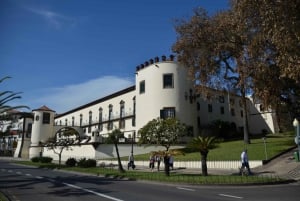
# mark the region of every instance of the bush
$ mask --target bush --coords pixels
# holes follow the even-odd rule
[[[31,158],[31,161],[36,163],[37,162],[41,161],[40,160],[40,157],[35,157]]]
[[[40,162],[43,163],[51,163],[53,159],[54,158],[48,157],[40,157]]]
[[[92,167],[96,167],[96,160],[92,159],[89,159],[83,158],[78,161],[78,166],[84,168]]]
[[[65,164],[66,164],[66,166],[72,167],[76,166],[77,160],[74,158],[68,158]]]
[[[48,157],[34,157],[30,159],[32,160],[30,161],[34,162],[49,163],[51,163],[53,159],[54,158]]]

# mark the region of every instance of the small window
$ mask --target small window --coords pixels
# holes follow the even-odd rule
[[[163,77],[163,88],[174,88],[173,78],[173,74],[164,74]]]
[[[139,86],[140,88],[139,92],[140,94],[145,93],[145,81],[141,81]]]
[[[226,113],[225,112],[223,105],[221,108],[220,106],[220,113],[222,114]]]
[[[175,118],[175,108],[171,107],[173,108],[165,108],[160,111],[160,118],[164,119],[169,118]]]
[[[240,111],[241,118],[243,118],[244,114],[243,115],[243,110]]]
[[[231,108],[231,115],[234,116],[235,116],[235,112],[234,108]]]
[[[213,111],[212,104],[208,104],[208,112],[212,112]]]
[[[219,96],[219,101],[220,103],[224,103],[225,101],[225,100],[224,96]]]
[[[43,115],[43,124],[50,124],[50,113],[46,112],[44,112]]]
[[[197,102],[197,111],[200,111],[200,104],[201,103]]]

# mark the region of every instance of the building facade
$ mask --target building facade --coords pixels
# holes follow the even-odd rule
[[[18,142],[17,152],[27,149],[23,152],[29,153],[29,158],[43,154],[56,158],[52,151],[44,149],[43,145],[50,139],[59,140],[59,133],[61,129],[69,127],[76,129],[80,136],[79,143],[82,146],[75,146],[70,150],[64,151],[65,159],[69,157],[81,157],[96,158],[115,157],[115,153],[111,147],[106,145],[96,146],[104,142],[103,140],[109,133],[118,128],[124,133],[124,137],[123,142],[129,146],[120,147],[121,151],[121,156],[130,154],[129,150],[133,143],[138,141],[139,136],[138,131],[150,121],[157,118],[163,118],[174,117],[189,127],[189,136],[191,137],[199,135],[201,129],[215,121],[220,121],[229,122],[235,129],[243,131],[243,120],[248,114],[249,132],[253,134],[260,133],[263,131],[270,133],[276,132],[276,122],[272,111],[264,111],[259,103],[255,103],[249,98],[247,102],[247,112],[243,111],[241,97],[227,93],[211,90],[209,96],[195,93],[194,84],[188,77],[187,69],[180,65],[171,54],[170,58],[164,57],[151,59],[136,67],[135,72],[135,85],[80,106],[61,114],[55,114],[55,110],[50,109],[45,106],[32,111],[34,116],[32,122],[28,120],[26,121],[32,125],[32,133],[27,135],[25,146],[21,148]],[[134,147],[141,153],[150,150]]]

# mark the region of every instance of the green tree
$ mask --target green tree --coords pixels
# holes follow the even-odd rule
[[[120,138],[124,138],[124,133],[119,129],[115,129],[110,133],[109,134],[107,139],[107,143],[113,143],[115,147],[116,152],[118,161],[118,169],[121,173],[125,172],[125,171],[122,165],[119,152],[118,146],[119,140]]]
[[[146,144],[146,146],[154,144],[156,145],[160,145],[166,148],[165,152],[164,150],[156,153],[164,157],[165,167],[165,173],[168,177],[170,174],[169,164],[168,162],[170,155],[175,155],[179,154],[179,152],[175,150],[170,150],[170,147],[175,144],[177,144],[180,138],[186,135],[186,127],[184,124],[180,123],[180,121],[174,118],[170,118],[164,119],[157,118],[149,122],[137,132],[140,134],[139,142],[137,143],[142,144]]]
[[[80,140],[79,133],[74,129],[70,127],[66,127],[64,128],[63,128],[57,133],[55,138],[53,138],[49,139],[49,141],[45,143],[40,143],[40,146],[49,150],[53,150],[54,153],[58,155],[59,159],[59,167],[61,164],[61,160],[63,151],[66,150],[72,150],[72,146],[76,146],[74,145],[80,146]],[[69,138],[76,135],[75,140],[74,139],[74,138]],[[56,136],[59,135],[59,137]],[[77,144],[76,142],[77,139]]]
[[[195,149],[199,150],[201,157],[201,163],[202,175],[204,176],[208,176],[207,163],[207,157],[210,149],[212,149],[216,147],[216,138],[211,136],[207,136],[201,137],[203,136],[199,136],[197,137],[196,137],[190,142],[189,147]]]
[[[25,109],[30,109],[29,107],[24,105],[12,106],[8,105],[8,103],[14,100],[19,99],[21,98],[20,93],[21,95],[21,92],[5,91],[1,92],[0,90],[0,116],[4,117],[6,116],[1,116],[6,113],[8,111],[15,109],[22,109],[27,108]],[[7,76],[1,79],[0,78],[0,83],[7,79],[9,79],[12,77]],[[3,120],[2,117],[1,120]],[[8,115],[7,117],[9,117]]]
[[[186,127],[184,124],[180,123],[180,121],[174,118],[170,118],[164,119],[157,118],[152,120],[139,130],[138,133],[140,134],[139,143],[140,144],[144,144],[149,145],[153,144],[160,145],[166,148],[167,152],[171,146],[177,143],[180,138],[186,135]]]
[[[241,96],[243,107],[245,113],[244,118],[244,139],[245,143],[250,143],[249,135],[248,120],[247,100],[246,96],[251,92],[252,83],[251,76],[252,72],[248,66],[249,53],[247,47],[252,37],[245,31],[245,27],[234,21],[234,13],[230,11],[226,11],[220,12],[213,16],[209,16],[205,10],[200,8],[195,10],[194,15],[190,20],[178,20],[175,26],[178,36],[177,42],[173,45],[173,51],[177,53],[178,57],[178,61],[188,68],[190,77],[195,81],[195,87],[198,92],[213,97],[213,93],[211,92],[211,88],[226,92],[228,94],[233,93]]]

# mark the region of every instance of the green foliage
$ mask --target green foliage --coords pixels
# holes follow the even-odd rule
[[[96,167],[96,160],[92,159],[89,159],[83,158],[79,160],[77,164],[79,167],[84,168]]]
[[[16,106],[11,106],[7,105],[7,103],[12,101],[16,99],[20,99],[21,98],[20,94],[22,93],[20,92],[18,92],[16,93],[12,91],[0,91],[0,114],[3,114],[8,111],[15,109],[20,109],[22,108],[31,109],[27,106],[22,105]],[[0,78],[0,83],[1,83],[5,80],[10,78],[12,77],[7,76],[1,79]]]
[[[189,147],[192,148],[196,149],[197,150],[201,152],[199,153],[208,153],[210,149],[212,149],[216,147],[216,138],[212,136],[208,136],[202,137],[203,136],[200,136],[193,138],[194,139],[190,142]]]
[[[138,131],[140,135],[139,144],[149,144],[147,145],[155,144],[160,145],[165,147],[167,151],[169,150],[170,146],[176,144],[180,138],[186,135],[186,127],[184,124],[180,123],[180,121],[174,118],[170,118],[164,119],[157,118],[149,122],[143,127]]]
[[[53,159],[54,158],[48,157],[35,157],[31,158],[31,161],[37,163],[39,162],[44,163],[51,163]]]
[[[106,143],[110,143],[117,144],[119,143],[119,139],[122,138],[124,138],[124,133],[120,131],[122,130],[118,129],[115,129],[110,133],[109,134],[107,140],[106,138]]]
[[[76,166],[77,162],[78,161],[74,158],[68,158],[66,162],[65,161],[66,166],[71,167],[72,167]]]
[[[40,161],[40,157],[34,157],[30,159],[32,160],[30,161],[35,162],[39,162]]]

